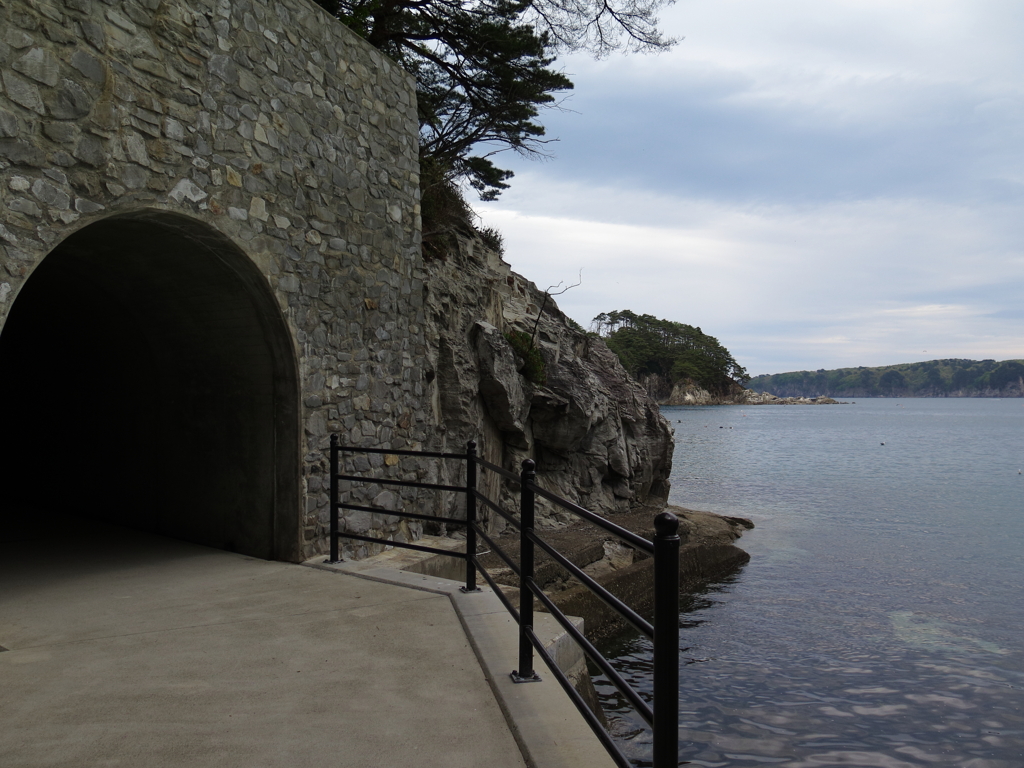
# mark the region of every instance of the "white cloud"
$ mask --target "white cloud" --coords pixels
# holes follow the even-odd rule
[[[970,354],[1024,356],[1024,322],[1019,318],[993,318],[992,313],[1015,309],[1024,286],[1019,217],[1014,207],[982,212],[970,208],[911,200],[878,200],[803,206],[730,206],[714,202],[554,183],[544,177],[525,177],[515,194],[525,209],[489,211],[486,221],[504,231],[511,266],[544,287],[573,279],[582,266],[584,284],[559,298],[560,307],[584,326],[600,312],[626,308],[696,325],[720,339],[744,365],[760,372],[902,361],[907,354],[918,360],[925,349],[953,358]]]
[[[938,318],[945,319],[962,319],[984,313],[982,311],[959,305],[952,305],[930,304],[932,305],[913,306],[882,310],[882,314],[896,317],[919,318],[926,319],[930,321]]]
[[[576,56],[565,62],[579,89],[567,105],[576,112],[546,114],[557,160],[539,164],[513,163],[518,175],[500,203],[480,207],[486,222],[503,229],[512,266],[542,287],[573,280],[582,266],[584,283],[561,297],[561,308],[584,325],[598,312],[627,308],[700,326],[720,339],[752,372],[891,363],[936,357],[1024,357],[1024,216],[1024,82],[1024,5],[1015,0],[776,0],[681,0],[664,15],[666,30],[687,37],[674,51],[658,56],[613,57],[599,62]]]
[[[617,56],[597,63],[579,55],[566,59],[566,69],[578,84],[565,113],[545,113],[544,122],[561,142],[552,146],[560,177],[595,180],[613,178],[649,189],[678,189],[720,199],[784,200],[912,195],[945,198],[994,180],[1013,185],[1017,196],[1024,194],[1020,172],[1024,159],[1019,111],[1024,103],[1024,47],[1018,43],[1024,28],[1024,6],[1015,3],[953,0],[896,3],[729,0],[686,0],[669,9],[663,21],[667,29],[687,36],[675,50],[658,56]]]

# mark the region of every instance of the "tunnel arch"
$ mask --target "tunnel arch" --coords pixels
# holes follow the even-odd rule
[[[8,414],[3,427],[12,456],[0,466],[0,487],[20,503],[6,508],[99,519],[264,558],[299,559],[301,453],[298,372],[292,335],[265,276],[241,249],[208,224],[184,215],[149,209],[102,218],[69,235],[44,257],[18,293],[0,335],[0,401]]]

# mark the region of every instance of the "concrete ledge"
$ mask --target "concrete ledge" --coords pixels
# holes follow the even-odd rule
[[[335,571],[347,575],[447,595],[451,600],[487,679],[527,764],[533,768],[615,768],[613,761],[552,674],[538,658],[537,667],[544,681],[538,683],[514,684],[509,675],[518,662],[518,626],[495,594],[486,586],[477,593],[467,594],[460,591],[461,582],[381,566],[368,560],[326,564],[321,556],[305,563],[311,567]],[[567,670],[583,662],[582,652],[553,617],[547,614],[535,613],[535,630],[560,668]]]

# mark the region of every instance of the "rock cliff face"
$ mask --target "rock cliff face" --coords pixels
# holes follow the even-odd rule
[[[482,458],[517,473],[524,458],[536,460],[540,486],[605,515],[665,503],[673,448],[672,431],[643,387],[630,378],[604,342],[573,327],[550,298],[544,306],[544,294],[476,240],[459,239],[458,250],[446,258],[428,262],[426,335],[429,341],[436,441],[441,450],[462,452],[468,440],[477,440]],[[536,342],[545,363],[545,384],[530,383],[519,371],[523,364],[504,334],[513,331],[532,332],[540,314]],[[567,523],[568,515],[538,500],[538,520],[546,526]],[[492,498],[499,498],[504,491],[498,476],[485,472],[480,483]],[[501,520],[495,516],[493,529],[502,529]]]

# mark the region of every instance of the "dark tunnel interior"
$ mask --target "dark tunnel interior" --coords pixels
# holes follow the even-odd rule
[[[19,293],[0,336],[0,392],[8,457],[0,464],[0,481],[14,503],[4,505],[2,523],[17,529],[28,514],[98,519],[264,558],[296,559],[298,552],[299,445],[297,376],[289,334],[274,297],[256,267],[235,246],[207,226],[179,216],[151,212],[103,219],[71,235],[45,257]]]

